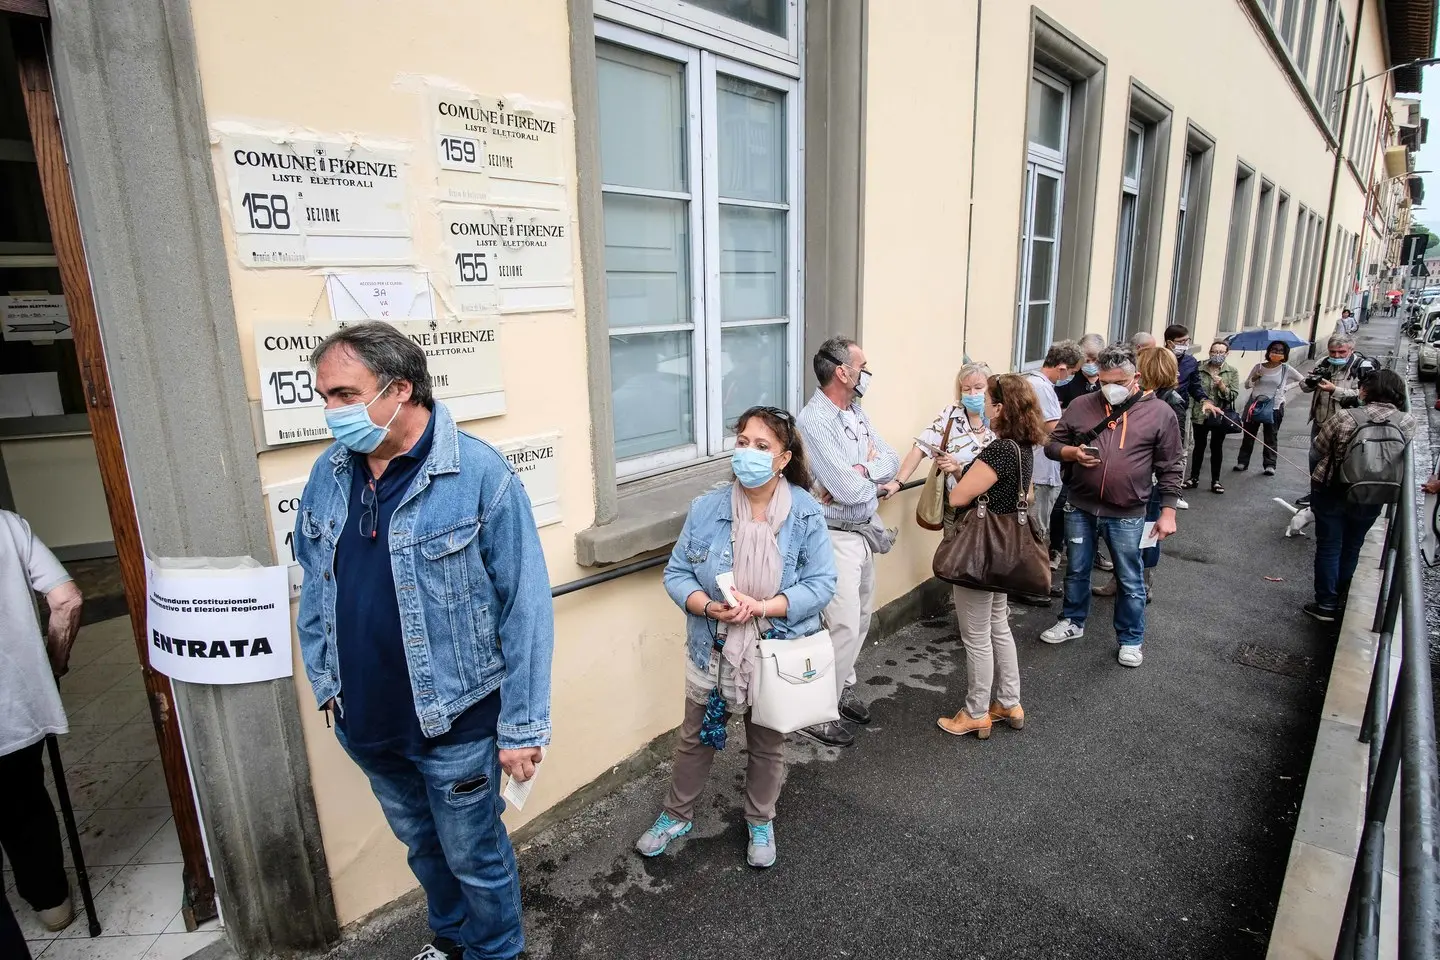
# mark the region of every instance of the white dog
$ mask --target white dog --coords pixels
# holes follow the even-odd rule
[[[1305,528],[1314,522],[1314,515],[1309,507],[1299,508],[1276,496],[1274,500],[1291,512],[1292,518],[1288,525],[1284,534],[1287,539],[1296,536],[1306,537]]]

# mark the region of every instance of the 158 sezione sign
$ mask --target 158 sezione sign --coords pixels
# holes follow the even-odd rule
[[[573,306],[573,273],[570,217],[566,211],[492,205],[441,205],[440,214],[447,261],[443,274],[455,292],[459,313],[518,312],[567,309]]]
[[[277,445],[331,439],[323,414],[324,402],[316,387],[315,374],[309,365],[309,357],[324,338],[338,328],[332,321],[276,321],[255,323],[254,334],[266,444]],[[391,323],[425,350],[435,396],[445,401],[457,423],[504,414],[505,402],[495,321],[481,318],[397,321]]]
[[[563,202],[565,197],[551,186],[563,183],[562,118],[559,111],[528,104],[518,104],[498,97],[437,90],[431,94],[430,105],[437,162],[441,170],[440,183],[445,199],[467,202],[501,199]]]
[[[238,256],[249,267],[267,267],[408,262],[412,256],[411,231],[406,202],[406,169],[404,153],[343,143],[300,139],[277,143],[274,138],[261,135],[232,135],[221,138],[221,151],[228,181]]]

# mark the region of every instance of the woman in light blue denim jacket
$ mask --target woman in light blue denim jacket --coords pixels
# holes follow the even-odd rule
[[[730,713],[744,713],[747,759],[745,812],[750,836],[747,858],[751,866],[770,867],[775,861],[774,815],[783,777],[784,734],[752,723],[749,712],[751,686],[758,666],[758,644],[761,637],[796,638],[821,631],[821,612],[835,594],[836,570],[822,508],[807,491],[810,483],[798,430],[791,414],[774,407],[753,407],[739,417],[732,466],[735,482],[694,500],[663,577],[668,594],[687,613],[686,703],[668,798],[658,819],[637,842],[637,852],[651,858],[692,829],[694,805],[705,785],[715,751],[725,748],[725,723]],[[734,573],[733,604],[728,604],[716,578],[727,572]]]

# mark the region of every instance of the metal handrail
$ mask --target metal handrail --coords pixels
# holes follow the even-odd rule
[[[1376,616],[1380,632],[1371,687],[1359,740],[1371,745],[1365,820],[1335,954],[1337,960],[1373,960],[1378,956],[1386,822],[1398,775],[1400,784],[1400,848],[1399,957],[1403,960],[1440,960],[1440,791],[1433,697],[1423,600],[1417,512],[1413,502],[1416,474],[1413,444],[1407,451],[1403,489],[1413,495],[1394,509],[1385,544]],[[1387,711],[1390,651],[1397,623],[1401,624],[1401,665],[1394,697]]]
[[[552,599],[594,586],[615,580],[628,575],[664,565],[669,559],[669,553],[659,555],[614,567],[592,575],[552,587]],[[924,485],[925,479],[919,479],[902,484],[897,493]]]

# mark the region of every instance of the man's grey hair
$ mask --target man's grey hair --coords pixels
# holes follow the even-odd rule
[[[390,324],[378,320],[347,325],[324,339],[314,350],[310,359],[311,368],[317,367],[328,352],[338,347],[346,348],[368,370],[376,376],[383,390],[387,382],[404,380],[412,384],[411,403],[433,409],[432,383],[424,350],[407,336]]]
[[[1104,337],[1096,333],[1090,333],[1082,337],[1079,342],[1079,346],[1086,356],[1097,356],[1104,350],[1106,343]]]
[[[1124,369],[1133,375],[1136,371],[1136,353],[1127,343],[1114,343],[1104,348],[1098,358],[1098,363],[1102,372],[1107,370]]]
[[[850,364],[850,347],[857,344],[853,339],[838,334],[826,340],[819,348],[813,359],[813,369],[820,387],[825,387],[833,380],[835,372],[840,366]]]
[[[1157,340],[1154,334],[1148,331],[1140,331],[1131,336],[1129,342],[1131,347],[1137,351],[1152,347],[1157,344]]]
[[[1327,344],[1327,348],[1346,346],[1354,346],[1356,342],[1355,338],[1351,334],[1337,332],[1329,337]]]
[[[1084,354],[1081,348],[1075,341],[1067,339],[1053,343],[1049,349],[1043,362],[1044,367],[1053,368],[1062,366],[1072,369],[1079,367],[1083,363]]]

